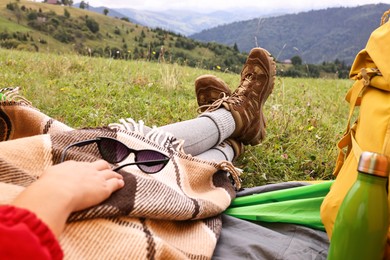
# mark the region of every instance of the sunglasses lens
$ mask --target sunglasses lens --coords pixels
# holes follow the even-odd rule
[[[103,158],[107,161],[111,163],[115,163],[123,161],[129,154],[128,148],[125,145],[118,141],[112,139],[102,138],[99,143],[100,147],[100,152]]]
[[[136,162],[146,161],[165,160],[168,158],[164,155],[156,151],[148,150],[140,150],[142,151],[138,151],[137,155]],[[159,171],[165,166],[165,162],[155,164],[151,165],[142,164],[138,164],[138,167],[143,171],[147,173],[155,173]]]

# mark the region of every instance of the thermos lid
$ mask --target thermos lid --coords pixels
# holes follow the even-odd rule
[[[387,156],[380,154],[372,152],[368,152],[366,151],[361,154],[359,161],[358,167],[358,171],[383,177],[388,177],[389,173],[389,165]]]

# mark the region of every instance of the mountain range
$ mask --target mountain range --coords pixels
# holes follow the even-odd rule
[[[280,10],[280,13],[268,13],[258,10],[248,10],[242,9],[209,13],[200,13],[184,11],[171,11],[153,12],[131,9],[110,9],[109,15],[119,17],[125,17],[136,23],[153,28],[160,28],[188,36],[193,39],[205,42],[215,42],[231,46],[237,46],[240,52],[249,52],[251,48],[259,46],[266,48],[279,60],[283,61],[299,55],[305,63],[316,64],[338,60],[351,64],[359,51],[364,48],[371,32],[380,25],[380,21],[383,13],[390,8],[390,4],[372,4],[353,7],[339,7],[288,14],[286,10]],[[90,6],[90,10],[102,13],[102,7],[96,8]]]
[[[182,10],[162,10],[161,12],[135,9],[129,8],[109,8],[101,6],[97,7],[89,6],[87,10],[102,13],[105,8],[109,11],[107,15],[113,17],[122,18],[126,17],[131,21],[141,25],[153,28],[159,28],[177,33],[186,36],[220,25],[232,23],[237,21],[248,20],[257,17],[267,17],[279,15],[287,13],[289,10],[280,10],[277,12],[258,9],[246,9],[248,8],[229,9],[221,11],[205,12],[203,13],[194,11]],[[78,7],[80,4],[74,4],[74,7]]]
[[[297,55],[300,56],[305,63],[316,64],[323,62],[339,60],[351,64],[359,51],[364,48],[371,33],[375,29],[380,26],[381,18],[385,11],[390,9],[390,4],[374,4],[347,8],[343,7],[337,8],[331,8],[272,17],[252,19],[247,21],[241,21],[230,24],[218,26],[189,36],[194,39],[206,42],[216,42],[232,46],[236,44],[240,51],[249,51],[251,48],[259,46],[263,47],[270,51],[278,60],[285,60]]]

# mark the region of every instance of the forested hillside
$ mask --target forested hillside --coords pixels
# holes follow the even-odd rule
[[[125,18],[113,18],[106,15],[68,6],[64,6],[20,0],[14,1],[0,0],[0,47],[10,49],[59,53],[75,53],[83,55],[121,59],[141,59],[151,61],[177,63],[181,65],[226,71],[239,72],[246,58],[246,54],[240,52],[232,47],[216,43],[204,43],[158,28],[150,28],[133,23]]]
[[[367,5],[351,8],[331,8],[281,16],[243,21],[216,27],[190,36],[194,39],[206,42],[217,42],[232,46],[236,43],[239,51],[247,51],[256,46],[261,46],[267,49],[272,53],[280,60],[290,59],[294,56],[299,55],[305,63],[314,64],[338,60],[351,64],[356,55],[365,45],[371,32],[380,25],[381,18],[384,12],[390,9],[390,4],[378,4],[376,5]]]

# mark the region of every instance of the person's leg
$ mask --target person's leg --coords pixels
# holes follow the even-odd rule
[[[223,142],[223,141],[231,136],[235,129],[235,123],[231,113],[225,109],[219,109],[211,113],[210,112],[208,117],[203,116],[193,119],[159,127],[162,131],[170,133],[178,139],[185,140],[183,149],[187,153],[196,156]]]
[[[194,156],[200,156],[204,158],[212,159],[206,155],[212,152],[224,150],[215,147],[227,138],[233,138],[234,142],[253,145],[259,144],[263,139],[265,135],[265,119],[262,110],[264,103],[273,89],[275,73],[275,64],[270,55],[266,50],[259,48],[255,48],[250,53],[241,73],[241,81],[239,86],[231,96],[227,96],[228,91],[224,92],[219,99],[215,100],[215,91],[221,91],[225,86],[213,87],[213,86],[195,89],[199,105],[199,97],[206,93],[206,99],[209,98],[209,108],[197,118],[161,127],[159,129],[172,134],[178,139],[184,140],[184,151]],[[223,154],[226,160],[230,155]],[[210,84],[218,81],[206,81]],[[213,147],[217,148],[209,151]]]
[[[237,149],[230,143],[235,143],[233,139],[231,142],[222,142],[218,139],[225,139],[229,137],[234,130],[221,131],[211,118],[203,117],[199,117],[194,119],[164,126],[157,128],[156,127],[152,128],[144,125],[142,121],[136,122],[131,119],[123,120],[119,123],[111,124],[111,127],[121,128],[130,131],[134,131],[153,136],[153,139],[159,142],[165,142],[167,137],[171,136],[176,139],[184,141],[180,146],[184,151],[186,153],[207,160],[213,160],[217,162],[226,160],[231,161],[237,157],[242,153],[243,148],[241,143],[236,144]],[[213,114],[218,122],[218,115],[223,117],[223,114],[231,115],[230,113],[223,109],[219,109],[222,111]],[[234,120],[232,124],[234,126]],[[227,125],[231,125],[229,122]]]
[[[215,162],[228,161],[232,162],[235,157],[235,153],[232,146],[229,144],[222,143],[202,153],[195,156],[201,159],[215,161]]]
[[[197,155],[220,143],[227,138],[232,138],[244,144],[257,145],[264,139],[265,135],[266,121],[262,110],[265,102],[273,90],[276,71],[275,63],[269,52],[261,48],[252,49],[242,70],[240,84],[236,90],[230,96],[230,91],[224,82],[212,76],[207,76],[199,77],[195,82],[195,90],[198,103],[203,113],[196,119],[163,127],[161,128],[188,142],[184,148],[186,152]]]
[[[229,142],[222,142],[230,137],[235,128],[235,123],[230,112],[223,108],[222,108],[212,112],[206,117],[204,116],[189,120],[163,126],[156,129],[163,133],[167,133],[176,139],[185,141],[184,142],[181,147],[183,148],[184,152],[203,159],[219,161],[226,160],[231,161],[242,153],[243,147],[238,143],[233,140]],[[153,128],[144,125],[142,121],[136,122],[130,119],[121,121],[124,126],[125,124],[125,129],[131,131],[142,131],[145,135],[152,134]],[[164,134],[154,136],[160,142],[164,142],[166,135]],[[231,147],[231,143],[235,143],[235,147]]]
[[[230,111],[222,108],[193,119],[172,124],[157,128],[171,134],[177,139],[184,140],[183,149],[185,153],[207,160],[221,161],[226,160],[231,161],[240,155],[243,150],[243,146],[233,140],[223,142],[235,131],[235,122]],[[231,95],[231,91],[223,80],[211,75],[204,75],[199,77],[195,81],[195,91],[199,107],[205,109],[221,97],[227,97]],[[150,128],[144,127],[146,133],[150,131]]]
[[[229,138],[223,142],[216,146],[196,156],[199,158],[207,160],[213,160],[217,162],[220,162],[225,160],[228,161],[232,162],[238,158],[244,151],[244,145],[240,142],[234,139]]]

